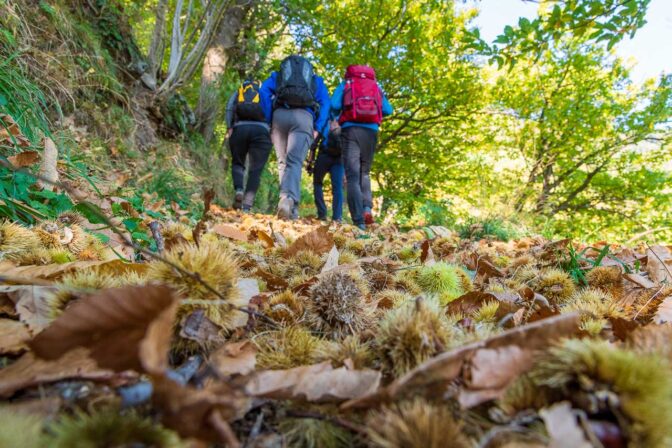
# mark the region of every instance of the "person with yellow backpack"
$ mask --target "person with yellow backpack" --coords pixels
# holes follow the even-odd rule
[[[227,135],[232,158],[231,170],[235,192],[233,209],[241,209],[245,212],[249,212],[253,205],[255,196],[260,184],[260,178],[273,146],[270,134],[270,126],[266,119],[267,114],[264,108],[264,102],[260,100],[260,91],[261,85],[260,81],[245,80],[236,92],[232,94],[227,103],[226,112]],[[248,178],[244,187],[244,181],[246,158],[249,159]]]

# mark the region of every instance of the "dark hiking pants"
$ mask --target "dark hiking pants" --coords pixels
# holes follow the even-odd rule
[[[327,216],[327,209],[323,192],[323,182],[327,173],[330,174],[332,189],[332,219],[339,222],[342,218],[343,198],[343,180],[344,170],[341,157],[332,156],[321,150],[315,162],[313,177],[313,184],[315,203],[317,209],[318,219],[324,220]]]
[[[272,149],[272,144],[269,131],[263,126],[252,124],[236,125],[229,140],[229,144],[232,156],[232,174],[234,187],[236,191],[245,190],[243,202],[243,208],[251,208],[253,204],[256,193],[259,187],[262,172]],[[244,189],[244,184],[245,165],[247,156],[249,158],[248,177],[246,185]]]
[[[343,161],[347,183],[347,201],[352,220],[355,225],[364,225],[363,211],[364,207],[373,208],[370,173],[377,142],[377,132],[371,129],[355,126],[351,126],[342,129]]]

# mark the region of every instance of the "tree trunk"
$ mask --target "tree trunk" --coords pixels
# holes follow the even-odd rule
[[[196,113],[199,131],[207,143],[213,138],[215,125],[220,109],[220,103],[217,90],[218,82],[225,71],[230,57],[231,50],[237,43],[237,39],[246,14],[255,0],[236,0],[226,11],[215,36],[206,53],[203,63],[199,101]]]

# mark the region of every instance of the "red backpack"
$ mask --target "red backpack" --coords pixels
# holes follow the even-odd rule
[[[379,87],[377,83],[374,69],[365,65],[349,65],[346,70],[342,112],[339,119],[339,123],[349,122],[368,123],[380,124],[382,120],[382,95]]]

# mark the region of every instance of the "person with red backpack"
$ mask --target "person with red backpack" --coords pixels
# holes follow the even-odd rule
[[[372,212],[373,207],[370,172],[377,143],[377,136],[383,117],[393,114],[393,109],[377,81],[374,69],[365,65],[349,65],[346,70],[344,81],[337,87],[331,99],[332,114],[339,115],[339,122],[341,126],[342,151],[347,185],[347,201],[353,223],[362,230],[374,222]]]
[[[232,158],[231,170],[235,192],[233,209],[241,209],[245,212],[249,212],[252,208],[255,196],[260,184],[260,178],[272,148],[269,125],[267,121],[260,95],[261,83],[257,81],[247,80],[230,96],[226,110],[226,122],[228,130],[228,140]],[[248,176],[247,183],[243,190],[246,158],[249,159]]]
[[[274,72],[261,86],[261,100],[264,105],[267,121],[272,123],[271,136],[276,152],[280,182],[280,197],[277,214],[280,218],[293,219],[298,218],[298,206],[300,202],[300,188],[303,165],[312,142],[318,136],[318,130],[324,129],[330,110],[330,100],[329,93],[322,78],[314,74],[312,64],[302,56],[292,55],[282,61],[278,71]]]

